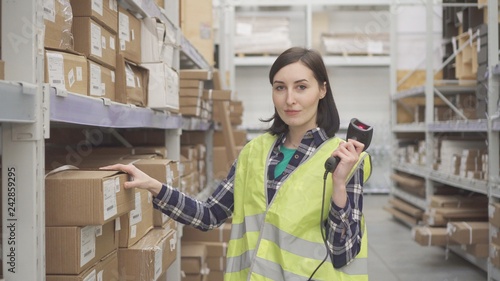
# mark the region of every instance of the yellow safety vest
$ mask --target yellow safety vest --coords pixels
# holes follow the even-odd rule
[[[268,206],[267,201],[267,190],[265,180],[271,151],[276,137],[269,134],[264,134],[249,142],[240,153],[237,164],[234,187],[234,213],[233,213],[231,238],[229,243],[225,281],[258,280],[281,281],[306,280],[325,257],[326,250],[319,227],[323,187],[324,163],[342,140],[338,138],[332,138],[321,145],[308,159],[292,172],[279,189]],[[320,268],[313,277],[314,280],[368,280],[367,269],[367,237],[365,223],[362,217],[362,235],[360,252],[352,262],[339,269],[334,269],[330,257]],[[328,174],[325,198],[323,209],[323,222],[328,218],[332,192],[331,185],[331,174]],[[362,161],[366,180],[371,172],[371,165],[366,153],[363,153],[358,163],[351,172],[351,177]]]

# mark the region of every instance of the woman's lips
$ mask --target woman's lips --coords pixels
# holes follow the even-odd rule
[[[285,110],[285,113],[289,116],[294,116],[298,114],[299,114],[300,111],[298,110]]]

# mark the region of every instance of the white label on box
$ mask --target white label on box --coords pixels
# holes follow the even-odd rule
[[[131,68],[127,65],[125,70],[126,74],[126,86],[129,87],[134,88],[136,87],[135,82],[135,78],[134,73]]]
[[[113,71],[111,71],[111,79],[112,83],[115,83],[115,72]]]
[[[110,48],[113,50],[115,50],[115,45],[116,43],[114,37],[111,36],[109,40]]]
[[[155,253],[155,258],[154,265],[155,275],[154,279],[156,280],[161,275],[162,271],[162,256],[163,258],[162,249],[158,247],[157,246]]]
[[[118,5],[117,0],[109,0],[109,8],[113,11],[117,12],[118,10]]]
[[[101,41],[102,45],[102,49],[105,50],[107,48],[106,41],[107,41],[105,36],[102,36]]]
[[[121,39],[120,40],[120,50],[122,51],[126,50],[126,44],[125,40]]]
[[[106,179],[103,184],[104,204],[104,220],[106,220],[112,217],[117,214],[117,204],[115,188],[115,183],[114,179]]]
[[[135,195],[135,209],[131,211],[130,212],[130,217],[129,219],[130,225],[134,225],[142,221],[142,217],[141,200],[141,196],[140,192],[136,192]]]
[[[58,53],[47,53],[47,61],[48,69],[49,83],[53,85],[56,85],[61,86],[65,89],[64,67],[64,59],[62,54]]]
[[[72,67],[68,74],[68,80],[70,89],[73,85],[75,81],[74,69]]]
[[[119,12],[119,39],[128,42],[130,41],[130,35],[129,20],[128,15],[123,13]]]
[[[95,232],[95,236],[97,237],[101,236],[103,232],[102,229],[102,225],[97,225],[99,226],[96,226]]]
[[[122,230],[121,229],[121,222],[120,217],[119,217],[115,219],[115,232],[118,231]]]
[[[120,182],[120,181],[118,177],[116,177],[115,180],[115,191],[116,193],[120,192],[120,187],[121,189]]]
[[[102,91],[100,87],[101,83],[101,68],[97,65],[91,62],[90,67],[90,95],[93,96],[102,96]]]
[[[131,40],[134,41],[135,39],[135,33],[133,29],[131,31]]]
[[[80,267],[84,266],[86,264],[95,257],[96,246],[95,239],[95,227],[93,226],[86,226],[81,229],[81,243],[80,247],[81,251],[80,256]]]
[[[95,268],[88,276],[83,279],[83,281],[96,281],[96,273]]]
[[[102,270],[98,272],[97,277],[97,281],[103,281],[103,270]]]
[[[101,32],[101,28],[97,25],[93,23],[91,23],[91,54],[100,57],[102,57],[102,45],[101,38],[102,40]]]
[[[43,0],[44,18],[44,19],[53,22],[55,22],[55,16],[56,12],[55,11],[55,0],[45,0],[44,2]]]
[[[77,76],[76,80],[78,81],[82,81],[83,79],[83,72],[82,67],[76,67],[76,78]]]
[[[130,238],[132,239],[136,237],[137,235],[137,226],[135,225],[131,225],[130,228]]]
[[[252,24],[242,23],[241,22],[236,24],[236,34],[239,35],[252,35]]]
[[[102,0],[93,0],[92,3],[92,10],[96,11],[100,16],[103,16],[103,4]]]

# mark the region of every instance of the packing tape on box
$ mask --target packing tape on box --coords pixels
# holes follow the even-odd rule
[[[428,242],[428,246],[431,246],[432,244],[432,233],[429,228],[430,227],[424,226],[423,228],[425,232],[429,237]]]
[[[78,170],[80,169],[75,166],[71,165],[64,165],[52,170],[45,174],[45,178],[46,177],[50,175],[55,174],[62,171],[71,170]]]
[[[466,222],[462,222],[462,224],[464,224],[469,230],[469,244],[472,244],[472,234],[473,230],[471,226]]]

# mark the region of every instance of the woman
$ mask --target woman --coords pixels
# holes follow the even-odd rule
[[[275,112],[271,118],[263,121],[273,122],[267,132],[247,143],[232,166],[227,177],[206,202],[196,201],[180,192],[151,178],[131,165],[115,165],[102,168],[120,170],[131,174],[134,180],[126,183],[126,188],[147,188],[155,197],[154,206],[180,223],[187,224],[202,230],[210,230],[219,226],[232,215],[232,231],[227,256],[226,280],[305,280],[314,278],[318,280],[368,280],[366,264],[367,242],[362,213],[362,185],[369,175],[369,159],[363,151],[364,145],[356,140],[342,141],[335,135],[339,128],[339,118],[326,70],[321,57],[316,51],[295,47],[287,50],[280,55],[272,66],[269,75]],[[324,191],[324,161],[332,155],[341,158],[338,166],[327,178],[328,185]]]

